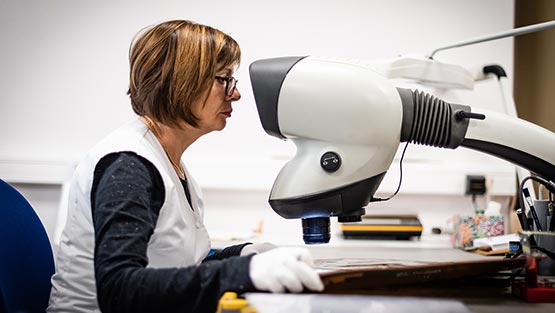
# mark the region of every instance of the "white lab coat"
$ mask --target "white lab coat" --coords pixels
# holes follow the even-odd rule
[[[137,119],[121,127],[93,148],[79,164],[73,176],[69,194],[67,222],[61,237],[56,262],[56,271],[52,278],[52,287],[48,312],[99,312],[94,272],[94,246],[95,242],[90,199],[94,168],[100,159],[109,153],[123,151],[134,151],[154,164],[162,176],[165,189],[165,201],[160,211],[154,232],[149,241],[147,251],[148,267],[155,268],[184,267],[199,264],[210,250],[210,241],[203,222],[203,205],[200,190],[185,168],[191,196],[192,210],[187,200],[181,183],[158,140],[141,120]]]

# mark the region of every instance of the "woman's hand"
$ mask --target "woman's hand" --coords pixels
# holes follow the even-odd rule
[[[320,278],[316,271],[311,267],[313,263],[311,254],[308,249],[303,248],[281,247],[253,256],[250,265],[249,274],[254,286],[259,290],[264,291],[269,291],[275,293],[279,293],[287,291],[292,292],[301,292],[304,288],[315,291],[322,291],[324,287]]]

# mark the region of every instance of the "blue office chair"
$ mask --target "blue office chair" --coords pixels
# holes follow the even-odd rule
[[[54,259],[48,236],[38,216],[24,197],[14,188],[0,179],[0,312],[10,313],[15,312],[46,312],[51,286],[50,279],[54,272]]]

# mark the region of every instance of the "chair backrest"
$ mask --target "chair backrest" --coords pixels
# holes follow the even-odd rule
[[[0,179],[0,312],[27,312],[31,313],[38,312],[46,312],[51,286],[50,279],[54,272],[54,260],[50,242],[44,227],[36,213],[24,197],[14,188]]]

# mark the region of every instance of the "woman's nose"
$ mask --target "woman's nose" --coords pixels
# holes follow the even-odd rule
[[[241,94],[238,89],[237,86],[234,90],[234,91],[230,98],[231,98],[231,101],[237,101],[241,98]]]

